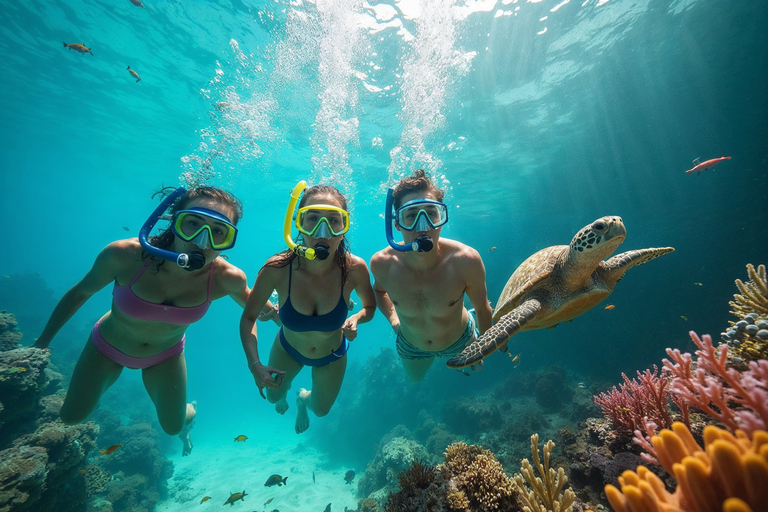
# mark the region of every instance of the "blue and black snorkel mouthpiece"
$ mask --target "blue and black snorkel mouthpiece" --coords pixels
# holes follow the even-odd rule
[[[199,251],[193,251],[189,253],[178,253],[156,247],[149,242],[148,238],[149,234],[168,208],[172,205],[175,200],[186,192],[185,187],[179,187],[164,199],[145,222],[140,231],[138,238],[143,249],[148,253],[153,256],[176,263],[180,267],[188,271],[198,270],[204,267],[206,260],[205,255]]]
[[[432,250],[434,244],[432,240],[429,236],[425,235],[420,236],[409,244],[399,244],[394,241],[392,226],[394,222],[393,211],[393,189],[389,188],[387,194],[385,210],[385,226],[387,239],[390,246],[394,249],[400,252],[428,252]]]

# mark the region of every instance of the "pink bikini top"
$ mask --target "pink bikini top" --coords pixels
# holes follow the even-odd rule
[[[210,267],[207,297],[206,301],[197,306],[189,307],[180,307],[149,302],[136,296],[131,287],[151,263],[150,259],[127,286],[119,286],[116,281],[113,290],[114,305],[128,317],[140,320],[162,322],[180,325],[189,325],[201,319],[209,309],[214,263]]]

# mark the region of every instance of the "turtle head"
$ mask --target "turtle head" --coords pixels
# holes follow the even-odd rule
[[[602,260],[611,255],[624,240],[626,236],[626,229],[621,218],[617,216],[607,216],[596,220],[583,228],[575,235],[570,244],[570,250],[571,254],[579,257],[589,255],[599,260]]]

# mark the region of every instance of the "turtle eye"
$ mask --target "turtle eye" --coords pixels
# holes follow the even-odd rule
[[[601,221],[596,221],[592,226],[593,230],[600,232],[600,231],[604,231],[607,227],[605,223]]]

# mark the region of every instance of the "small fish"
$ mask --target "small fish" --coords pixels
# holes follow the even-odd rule
[[[497,247],[495,246],[489,248],[489,252],[492,252],[497,250]]]
[[[697,286],[703,286],[703,284],[699,282],[694,282],[693,284]]]
[[[104,450],[100,450],[100,453],[103,455],[111,454],[112,453],[122,446],[122,443],[114,445],[113,445]]]
[[[14,366],[9,369],[9,373],[13,374],[26,372],[27,370],[27,368],[19,366]]]
[[[313,483],[316,483],[315,478],[315,472],[313,471],[312,475],[313,479]]]
[[[231,493],[230,497],[227,500],[224,504],[224,505],[228,504],[233,505],[235,501],[239,500],[244,501],[244,497],[247,495],[244,490],[242,493]]]
[[[577,384],[577,388],[584,389],[586,389],[587,386],[586,385],[584,382],[580,382]]]
[[[333,503],[329,503],[324,510],[324,512],[331,512],[331,504]]]
[[[86,472],[86,470],[84,469],[82,469],[80,470],[79,471],[80,474],[85,474]]]
[[[273,497],[271,498],[270,498],[265,502],[263,506],[266,507],[266,505],[267,505],[273,501],[274,497]]]
[[[689,320],[688,319],[686,316],[682,315],[679,315],[681,316],[679,317],[685,321]]]
[[[735,356],[733,357],[732,358],[732,362],[736,364],[739,364],[745,362],[739,357]]]
[[[228,109],[230,107],[230,103],[228,102],[219,102],[215,104],[215,107],[220,110]]]
[[[511,362],[514,363],[518,361],[519,361],[521,354],[519,353],[513,357],[511,353],[508,353],[508,355],[511,359]]]
[[[353,470],[348,470],[345,475],[344,478],[346,484],[351,484],[355,477],[355,471]]]
[[[615,308],[615,305],[609,305],[604,308],[606,310],[611,310]]]
[[[130,228],[126,226],[123,226],[122,229],[127,232],[130,232]]]
[[[211,497],[209,496],[205,496],[201,499],[200,504],[201,504],[211,499]]]
[[[144,6],[141,0],[129,0],[133,5],[139,7],[144,8]]]
[[[280,486],[287,485],[287,477],[284,478],[276,474],[272,474],[267,480],[263,486],[270,487],[276,485]]]
[[[248,438],[247,436],[243,435],[238,435],[238,436],[234,438],[234,442],[245,442]]]
[[[127,68],[127,69],[131,75],[135,78],[136,78],[136,82],[142,81],[141,80],[140,75],[134,70],[131,69],[129,65]]]
[[[73,44],[68,44],[64,42],[63,45],[71,50],[74,50],[80,53],[89,53],[93,55],[90,48],[85,47],[84,43],[80,44],[72,43]]]
[[[708,160],[704,162],[700,162],[700,158],[693,161],[694,167],[686,171],[685,170],[686,174],[690,174],[694,172],[698,173],[709,168],[714,166],[725,160],[730,160],[732,157],[721,156],[720,158],[716,158]]]

